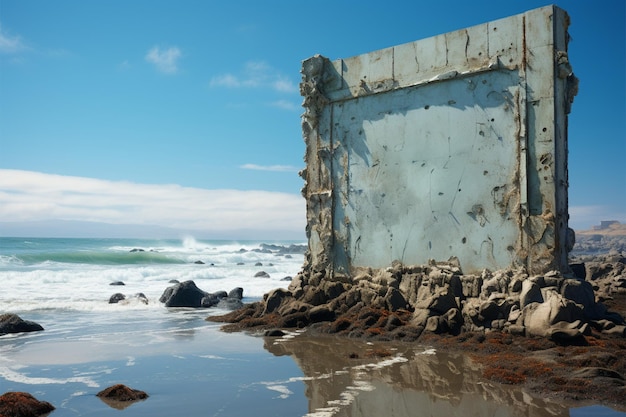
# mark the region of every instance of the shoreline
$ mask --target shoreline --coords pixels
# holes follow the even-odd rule
[[[454,262],[407,266],[397,263],[388,268],[356,270],[349,276],[333,276],[332,271],[317,270],[308,263],[286,290],[277,289],[265,295],[263,300],[222,316],[206,318],[210,322],[221,322],[223,331],[277,332],[281,329],[306,329],[313,334],[328,334],[370,341],[396,341],[431,345],[447,351],[466,353],[481,370],[483,381],[522,387],[535,394],[579,404],[601,404],[626,414],[626,264],[623,250],[626,240],[624,236],[606,238],[593,235],[577,241],[578,253],[572,253],[570,259],[571,271],[563,274],[556,271],[531,277],[522,270],[486,272],[479,276],[465,275]],[[603,252],[591,255],[586,253],[590,248]]]
[[[53,415],[93,415],[116,415],[120,413],[101,402],[94,394],[108,386],[120,383],[147,392],[151,398],[131,406],[126,414],[173,415],[184,405],[188,416],[205,415],[209,410],[219,415],[273,415],[278,406],[284,415],[315,417],[413,416],[416,409],[431,410],[432,416],[446,416],[468,409],[479,415],[554,417],[625,416],[626,339],[602,332],[608,327],[592,323],[584,337],[566,343],[489,329],[451,334],[417,328],[411,307],[391,309],[395,302],[384,305],[360,304],[349,310],[338,296],[340,287],[323,282],[328,297],[336,297],[331,304],[307,307],[300,299],[264,312],[272,293],[276,303],[289,290],[273,290],[262,298],[247,298],[248,306],[232,313],[222,310],[125,305],[77,311],[62,306],[23,310],[23,318],[40,322],[47,331],[0,337],[0,382],[5,390],[26,391],[62,410]],[[626,297],[623,256],[617,252],[600,259],[596,256],[580,259],[597,296],[607,309],[626,317]],[[106,280],[92,287],[99,307],[111,289]],[[392,302],[391,293],[365,277],[361,283]],[[135,292],[145,281],[128,279],[126,291]],[[288,317],[280,314],[283,307],[289,307]],[[212,271],[211,267],[191,266],[199,270]],[[315,323],[302,324],[315,316]],[[321,293],[312,293],[322,303]]]
[[[595,407],[610,409],[617,415],[622,412],[626,416],[626,403],[601,401],[596,398],[576,398],[539,389],[532,379],[524,384],[508,384],[485,377],[485,373],[489,368],[486,362],[479,359],[493,359],[493,354],[481,353],[476,349],[469,352],[465,348],[469,345],[451,343],[459,340],[434,335],[417,343],[400,341],[370,341],[337,335],[321,334],[315,328],[305,330],[300,337],[301,342],[320,346],[333,346],[344,345],[339,349],[338,355],[349,357],[348,361],[357,361],[363,358],[363,352],[367,357],[395,358],[399,351],[410,360],[401,365],[402,370],[386,378],[393,390],[404,390],[406,396],[416,396],[419,391],[440,400],[446,399],[454,403],[461,403],[464,396],[475,396],[488,399],[504,407],[509,407],[510,415],[529,415],[528,409],[544,409],[545,415],[563,415],[570,416],[568,409]],[[313,348],[309,353],[296,350],[289,352],[302,365],[302,357],[312,356]],[[326,360],[338,360],[327,358],[337,356],[331,347]],[[366,346],[366,350],[359,351],[359,346]],[[542,412],[531,415],[543,416]],[[412,415],[409,411],[406,416]]]
[[[364,308],[357,315],[349,316],[343,315],[334,320],[318,322],[300,329],[311,337],[337,337],[347,341],[383,342],[391,345],[429,345],[447,352],[466,355],[475,365],[480,367],[483,383],[495,383],[527,390],[534,395],[571,404],[577,407],[596,405],[607,407],[626,414],[626,338],[604,334],[594,329],[582,339],[562,343],[543,337],[531,337],[506,333],[501,331],[475,332],[463,332],[456,335],[431,332],[412,333],[410,323],[411,312],[399,310],[394,312],[382,309]],[[259,310],[263,303],[259,302],[245,305],[242,309],[220,316],[210,316],[205,319],[210,322],[222,323],[221,330],[229,333],[243,332],[253,335],[274,334],[283,330],[292,331],[298,326],[284,326],[284,318],[277,313],[272,313],[258,317],[251,317],[251,312]],[[605,301],[612,310],[624,315],[626,311],[626,294],[615,294],[611,300]]]
[[[184,405],[186,416],[206,415],[208,408],[223,416],[253,414],[260,416],[271,416],[278,407],[284,415],[311,417],[373,417],[383,415],[398,417],[412,417],[416,409],[430,410],[433,416],[446,416],[458,410],[474,410],[476,415],[490,415],[550,417],[591,416],[600,409],[612,417],[619,414],[597,404],[537,394],[524,386],[495,383],[483,378],[483,368],[465,351],[449,349],[444,343],[363,340],[319,333],[317,329],[290,331],[279,337],[265,337],[248,332],[224,333],[215,326],[193,326],[195,334],[180,334],[185,340],[173,339],[163,344],[160,353],[126,357],[122,349],[120,358],[80,364],[67,363],[51,366],[43,363],[25,370],[28,374],[42,372],[51,374],[70,369],[81,374],[91,374],[91,385],[80,381],[52,384],[43,381],[27,385],[37,399],[51,402],[58,410],[50,416],[66,414],[69,409],[78,415],[93,413],[104,416],[120,415],[117,409],[111,408],[96,397],[96,393],[107,386],[122,383],[150,394],[146,400],[129,405],[126,414],[163,416],[175,414]],[[80,344],[63,346],[51,345],[53,356],[58,349],[74,351],[88,348]],[[216,338],[229,343],[215,345]],[[582,407],[577,415],[571,409]]]

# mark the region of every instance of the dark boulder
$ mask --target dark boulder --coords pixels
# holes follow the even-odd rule
[[[222,290],[212,293],[207,293],[205,297],[203,297],[201,302],[201,306],[206,308],[215,306],[226,309],[233,310],[237,309],[243,306],[243,303],[240,301],[243,293],[243,289],[238,287],[232,290],[228,293]]]
[[[286,333],[280,329],[269,329],[264,332],[264,336],[267,337],[282,337],[286,335]]]
[[[336,316],[335,312],[330,309],[327,305],[322,305],[313,307],[309,311],[309,318],[310,322],[314,323],[318,322],[331,321],[335,320]]]
[[[232,310],[237,309],[242,307],[243,289],[238,287],[228,292],[222,290],[211,293],[202,290],[197,287],[193,281],[186,281],[166,288],[164,292],[159,299],[160,302],[165,303],[166,307],[180,307],[207,308],[215,306],[226,309]]]
[[[585,263],[573,263],[575,264],[570,264],[569,266],[574,276],[579,279],[584,280],[586,276],[586,270]]]
[[[226,291],[222,290],[212,293],[211,294],[216,297],[220,299],[228,297],[228,293]]]
[[[111,407],[120,410],[125,408],[137,401],[148,399],[148,394],[143,391],[130,388],[122,384],[117,384],[103,390],[96,394],[101,400]]]
[[[145,399],[149,396],[145,392],[138,390],[130,388],[122,384],[117,384],[100,391],[97,395],[98,397],[114,399],[120,401],[132,401],[141,399]]]
[[[38,400],[28,393],[22,392],[8,392],[0,395],[0,416],[5,416],[9,417],[13,416],[18,417],[37,417],[46,415],[55,410],[54,406],[47,402]]]
[[[215,306],[220,302],[221,298],[220,298],[214,294],[208,293],[201,299],[201,303],[200,307],[207,308]]]
[[[278,309],[281,305],[285,299],[291,297],[291,293],[289,291],[279,288],[278,288],[271,291],[264,296],[265,302],[265,309],[264,313],[270,313]]]
[[[120,281],[116,281],[112,282],[108,285],[115,286],[124,286],[125,284],[124,282]]]
[[[243,288],[239,287],[237,287],[233,289],[227,294],[228,298],[233,298],[241,300],[243,297]]]
[[[114,293],[109,299],[109,304],[115,304],[126,299],[126,297],[124,294],[120,293]]]
[[[166,307],[202,307],[202,300],[210,294],[198,288],[192,280],[189,280],[170,287],[166,288],[159,301],[165,304]]]
[[[42,326],[37,323],[30,321],[24,320],[15,314],[8,313],[0,315],[0,336],[11,333],[16,333],[29,332],[40,331],[44,330]]]
[[[217,307],[220,308],[228,310],[237,310],[243,307],[243,303],[240,299],[228,297],[227,298],[223,298],[218,301]]]
[[[270,278],[270,276],[267,272],[263,271],[258,271],[260,272],[255,273],[254,277],[265,278]]]

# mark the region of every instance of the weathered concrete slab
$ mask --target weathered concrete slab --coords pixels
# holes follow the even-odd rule
[[[306,145],[303,195],[307,201],[308,267],[332,276],[348,275],[356,267],[384,267],[396,260],[409,265],[457,257],[465,273],[524,265],[530,273],[567,269],[568,231],[567,172],[567,114],[577,87],[567,56],[567,14],[557,7],[549,6],[512,17],[351,58],[332,61],[318,55],[303,62],[301,92],[304,97],[303,133]]]

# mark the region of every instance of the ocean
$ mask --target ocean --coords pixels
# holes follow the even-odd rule
[[[49,309],[80,312],[105,311],[115,314],[120,311],[136,310],[162,312],[164,307],[157,301],[171,280],[193,280],[198,287],[208,292],[243,287],[245,301],[261,297],[271,289],[289,284],[284,280],[297,274],[303,263],[303,253],[287,253],[291,245],[304,245],[300,242],[205,241],[187,237],[179,240],[27,238],[0,238],[0,280],[5,288],[0,293],[2,309],[16,312],[39,311]],[[144,293],[150,302],[146,305],[142,303],[120,306],[107,304],[109,297],[118,291],[130,296],[139,293]],[[265,271],[270,277],[260,278],[254,274]],[[117,287],[109,284],[119,281],[126,285]]]
[[[118,411],[109,407],[93,395],[116,382],[149,392],[152,398],[132,407],[136,415],[241,415],[270,406],[277,390],[258,388],[267,386],[259,373],[288,378],[302,373],[290,359],[277,357],[263,350],[263,340],[242,334],[227,334],[219,331],[219,325],[204,321],[208,315],[226,313],[219,309],[166,308],[158,299],[173,280],[193,280],[202,291],[213,292],[243,287],[244,303],[258,300],[271,289],[289,285],[288,279],[298,273],[303,263],[302,242],[280,241],[221,241],[199,240],[189,237],[175,240],[50,238],[1,238],[0,243],[0,313],[16,313],[25,320],[35,321],[45,327],[43,332],[0,336],[0,394],[7,391],[26,391],[57,406],[54,416],[117,415]],[[280,402],[296,415],[306,415],[306,398],[300,393]],[[108,300],[115,292],[127,296],[126,301],[111,305]],[[215,409],[209,412],[205,403],[213,399]],[[147,304],[134,296],[142,292],[148,300]],[[234,398],[243,396],[256,400],[240,402]],[[263,277],[254,277],[260,271],[266,272]],[[111,285],[114,281],[125,285]]]
[[[189,237],[177,240],[10,238],[0,238],[0,314],[13,313],[44,326],[44,331],[0,336],[0,392],[24,391],[57,407],[50,417],[75,416],[158,416],[219,417],[241,416],[368,417],[410,417],[422,410],[433,416],[465,415],[482,416],[617,416],[623,414],[604,407],[571,408],[566,404],[536,397],[519,388],[484,383],[480,369],[461,353],[453,355],[417,344],[389,344],[329,337],[312,337],[301,331],[288,332],[285,337],[273,338],[221,332],[219,324],[205,321],[207,316],[227,312],[216,308],[166,308],[158,299],[172,281],[193,280],[200,289],[211,292],[243,287],[244,302],[255,301],[274,288],[286,287],[304,264],[303,242],[281,241],[221,241],[199,240]],[[147,392],[149,397],[122,410],[109,406],[95,395],[105,388],[119,383]],[[126,301],[110,305],[110,296],[122,292]],[[148,303],[134,296],[142,292]]]

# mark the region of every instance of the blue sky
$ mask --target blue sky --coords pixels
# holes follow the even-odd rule
[[[57,1],[0,0],[0,231],[10,223],[58,219],[163,226],[177,229],[213,231],[215,236],[304,237],[305,213],[298,170],[303,168],[304,144],[300,127],[301,101],[298,88],[301,61],[317,53],[332,59],[348,57],[513,15],[548,3],[537,1],[358,1],[228,1]],[[588,1],[570,0],[557,3],[571,15],[569,56],[581,85],[570,115],[569,133],[570,223],[575,229],[586,229],[602,220],[616,219],[626,223],[626,24],[625,1]]]

